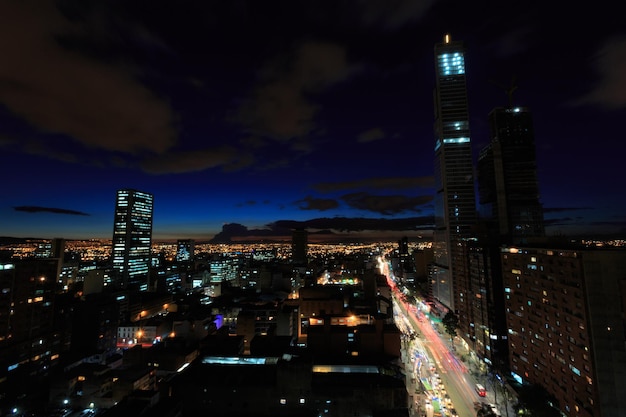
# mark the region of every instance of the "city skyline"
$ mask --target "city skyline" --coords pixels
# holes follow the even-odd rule
[[[191,1],[173,8],[155,1],[149,11],[130,3],[4,2],[0,9],[7,22],[0,30],[4,64],[0,70],[0,172],[5,180],[0,208],[0,236],[48,238],[111,238],[117,189],[142,189],[154,196],[153,239],[267,238],[279,235],[290,238],[292,228],[308,228],[310,237],[375,236],[388,240],[431,233],[433,222],[434,173],[433,46],[447,33],[466,45],[469,111],[474,169],[479,150],[490,142],[488,113],[511,102],[533,112],[540,198],[544,211],[546,235],[601,235],[624,232],[623,196],[612,184],[622,177],[620,159],[626,145],[619,138],[620,116],[626,104],[626,32],[611,9],[571,10],[571,17],[563,20],[560,6],[531,1],[517,12],[508,5],[471,5],[456,1],[426,2],[273,2],[261,4],[245,1],[226,4]]]

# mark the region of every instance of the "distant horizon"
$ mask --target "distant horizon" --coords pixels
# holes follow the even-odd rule
[[[411,242],[432,241],[432,231],[423,231],[418,234],[405,233],[390,235],[361,235],[357,233],[347,234],[320,234],[312,233],[308,235],[308,244],[343,244],[389,242],[396,242],[406,237]],[[180,240],[192,240],[199,244],[291,244],[292,235],[276,235],[274,236],[232,236],[230,241],[213,241],[216,237],[208,238],[180,237],[176,238],[163,238],[153,237],[152,243],[175,243]],[[53,237],[17,236],[0,236],[0,245],[5,245],[13,243],[27,243],[27,241],[49,241],[55,239],[63,239],[67,241],[112,241],[112,237],[99,237],[77,238],[58,236]],[[601,241],[626,240],[626,235],[617,232],[612,234],[589,234],[567,235],[558,233],[546,235],[539,240],[597,240]]]
[[[315,244],[332,243],[339,244],[343,242],[348,243],[365,243],[388,242],[395,242],[406,237],[409,241],[432,240],[432,234],[424,233],[419,235],[403,234],[399,234],[395,236],[371,235],[363,236],[356,234],[331,235],[327,234],[319,235],[312,233],[308,235],[308,244]],[[281,243],[290,244],[292,239],[291,235],[277,235],[273,236],[233,236],[230,241],[213,241],[215,237],[209,238],[199,238],[187,237],[173,238],[169,237],[165,238],[152,238],[152,242],[163,242],[174,243],[179,240],[193,240],[197,243],[216,244],[230,244]],[[49,241],[55,239],[63,239],[67,241],[112,241],[111,237],[106,238],[102,237],[76,238],[59,236],[51,237],[40,237],[28,236],[24,237],[16,236],[0,236],[0,244],[7,244],[7,241]]]

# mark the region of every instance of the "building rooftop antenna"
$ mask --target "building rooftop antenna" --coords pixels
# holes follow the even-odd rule
[[[513,107],[513,94],[517,89],[518,87],[516,83],[516,78],[514,74],[511,78],[510,84],[508,87],[494,80],[489,80],[498,87],[504,90],[504,91],[507,96],[507,101],[508,107]]]

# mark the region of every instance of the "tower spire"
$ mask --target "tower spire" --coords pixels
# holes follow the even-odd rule
[[[513,94],[518,88],[517,84],[516,83],[516,77],[514,74],[511,78],[510,84],[508,87],[494,80],[490,80],[493,84],[502,89],[503,89],[507,97],[507,103],[508,107],[513,107]]]

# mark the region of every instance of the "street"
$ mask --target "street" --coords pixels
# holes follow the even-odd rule
[[[476,417],[476,406],[481,403],[494,405],[493,412],[503,416],[513,416],[512,402],[501,393],[496,393],[501,387],[494,388],[494,382],[485,374],[481,374],[477,365],[472,363],[472,355],[457,336],[451,341],[439,319],[430,315],[427,306],[418,301],[416,305],[404,302],[401,290],[397,287],[386,262],[381,262],[381,269],[386,276],[393,291],[395,321],[402,334],[402,354],[407,380],[407,389],[412,402],[409,408],[412,416],[443,417]],[[484,398],[478,395],[475,384],[481,384],[487,389]],[[503,403],[498,404],[497,399]]]

